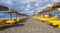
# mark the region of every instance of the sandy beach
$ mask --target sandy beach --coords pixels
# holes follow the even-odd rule
[[[22,21],[23,22],[19,23],[20,25],[11,26],[2,30],[0,30],[0,33],[60,33],[60,29],[59,28],[55,28],[52,26],[48,25],[48,23],[39,21],[33,18],[27,18],[29,19]]]

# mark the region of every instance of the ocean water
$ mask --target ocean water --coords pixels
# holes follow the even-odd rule
[[[12,16],[9,14],[4,13],[0,13],[0,19],[11,19],[11,18],[15,19],[16,17],[16,15],[11,14],[13,15]],[[23,18],[25,16],[17,15],[17,19],[18,18]]]
[[[60,13],[55,13],[51,15],[57,16],[60,16]]]

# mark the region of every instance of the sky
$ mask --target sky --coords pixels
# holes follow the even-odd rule
[[[49,4],[55,2],[60,2],[60,0],[0,0],[0,4],[4,5],[17,11],[28,15],[32,15],[39,10],[41,10],[45,8],[47,4]]]

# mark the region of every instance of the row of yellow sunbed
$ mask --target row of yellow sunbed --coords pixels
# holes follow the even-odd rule
[[[22,17],[24,18],[20,18],[12,19],[0,20],[0,27],[9,26],[7,25],[12,25],[21,21],[27,18],[28,17]]]
[[[49,22],[48,23],[53,25],[54,26],[58,26],[56,27],[60,28],[60,19],[59,21],[57,16],[55,16],[50,18],[48,17],[44,17],[38,16],[34,16],[35,19],[45,22]]]

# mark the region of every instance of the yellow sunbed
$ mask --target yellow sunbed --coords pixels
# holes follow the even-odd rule
[[[0,27],[3,27],[5,25],[5,21],[7,20],[0,20]]]
[[[57,16],[55,16],[51,18],[46,17],[34,16],[34,18],[42,21],[46,21],[53,25],[53,26],[57,26],[57,24],[59,29],[60,27],[60,19],[59,21]]]
[[[6,21],[6,23],[8,23],[12,24],[16,23],[25,19],[27,17],[23,18],[25,17],[22,18],[12,19]]]
[[[34,16],[34,18],[39,20],[47,22],[46,21],[54,20],[57,20],[57,17],[55,16],[50,18],[46,17]]]
[[[10,24],[8,23],[12,24],[16,22],[16,20],[14,19],[9,19],[11,20],[7,20],[6,23],[7,23]]]
[[[26,18],[17,18],[16,21],[17,22],[24,20]]]
[[[54,26],[58,25],[58,28],[60,28],[60,20],[57,20],[53,21],[48,21]]]
[[[22,18],[12,19],[0,20],[0,27],[2,27],[12,25],[15,23],[19,23],[18,22],[23,20],[27,18],[28,17],[24,17]]]

